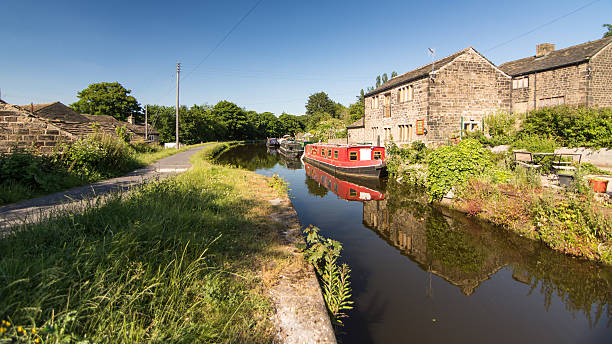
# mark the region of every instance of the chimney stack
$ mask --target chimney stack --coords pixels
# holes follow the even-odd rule
[[[547,55],[555,50],[555,44],[549,43],[541,43],[536,46],[536,58],[538,57],[542,57]]]

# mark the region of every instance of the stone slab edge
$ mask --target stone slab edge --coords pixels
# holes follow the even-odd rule
[[[321,289],[312,265],[306,263],[306,269],[299,270],[288,268],[283,269],[280,273],[279,282],[271,288],[270,292],[276,311],[273,320],[278,329],[277,338],[278,342],[286,344],[319,343],[337,344],[332,325],[326,308]],[[278,210],[270,216],[275,220],[286,225],[286,231],[282,233],[285,246],[291,253],[303,260],[303,254],[297,249],[296,244],[304,244],[299,221],[297,214],[289,198],[271,200],[272,205],[278,205]]]

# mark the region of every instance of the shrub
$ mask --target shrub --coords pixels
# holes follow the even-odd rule
[[[554,138],[562,145],[573,147],[579,146],[600,148],[601,147],[612,148],[612,108],[587,108],[583,106],[576,107],[572,106],[558,106],[539,109],[529,112],[522,124],[522,133],[531,134]]]
[[[64,145],[61,153],[57,154],[55,157],[56,162],[65,166],[69,171],[77,173],[91,180],[95,180],[104,177],[110,177],[115,176],[119,173],[128,171],[137,164],[134,157],[133,152],[128,144],[109,135],[101,134],[97,133],[72,143]]]
[[[461,141],[457,146],[447,146],[441,147],[431,152],[427,157],[428,166],[427,183],[426,188],[431,200],[440,200],[451,190],[455,187],[466,183],[469,178],[479,175],[492,166],[491,153],[486,150],[478,141],[469,139]]]
[[[519,139],[515,141],[511,144],[511,148],[516,149],[524,149],[531,152],[539,152],[552,153],[558,146],[557,142],[553,138],[549,137],[541,136],[537,134],[528,134],[526,135],[522,135]]]
[[[388,172],[393,175],[397,175],[401,173],[404,165],[423,164],[426,160],[428,150],[423,142],[419,141],[414,141],[410,147],[400,147],[393,143],[387,144],[386,149],[387,154],[386,158],[387,168]]]

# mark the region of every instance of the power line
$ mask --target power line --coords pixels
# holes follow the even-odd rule
[[[214,47],[196,66],[196,67],[184,76],[183,79],[187,78],[190,75],[202,65],[227,39],[239,26],[243,22],[259,5],[263,0],[259,0],[254,6],[252,6],[248,12],[240,18],[240,19]]]
[[[538,30],[555,22],[571,15],[583,9],[592,5],[601,0],[595,0],[588,3],[578,8],[559,17],[555,18],[550,21],[540,25],[526,32],[508,40],[503,42],[483,51],[486,52],[490,51],[507,44],[525,36]]]

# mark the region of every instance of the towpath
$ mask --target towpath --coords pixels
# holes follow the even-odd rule
[[[159,160],[155,163],[129,173],[121,177],[106,180],[92,184],[74,188],[69,190],[11,204],[0,207],[0,233],[17,224],[36,222],[57,210],[66,209],[77,210],[88,202],[94,201],[109,193],[125,191],[148,180],[159,178],[187,171],[191,166],[189,159],[207,145],[202,145]]]

